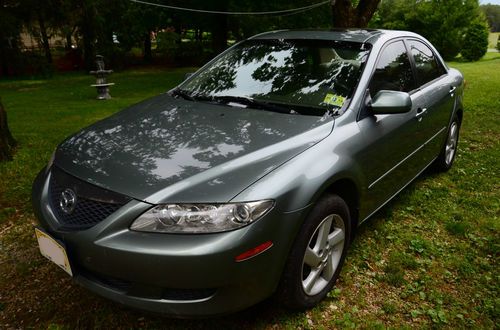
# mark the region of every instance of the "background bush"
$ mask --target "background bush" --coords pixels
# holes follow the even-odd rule
[[[377,13],[370,23],[370,27],[380,28],[406,30],[415,32],[425,37],[434,45],[445,60],[452,60],[460,53],[464,45],[464,36],[473,22],[479,23],[484,21],[483,15],[481,11],[477,0],[430,0],[426,1],[416,0],[383,0],[379,6]]]
[[[477,61],[486,54],[488,47],[488,35],[489,35],[487,23],[483,20],[477,19],[471,23],[465,35],[461,52],[462,57],[468,61]]]

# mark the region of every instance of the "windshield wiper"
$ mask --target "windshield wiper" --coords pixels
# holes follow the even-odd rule
[[[222,102],[226,104],[233,102],[242,104],[253,108],[288,114],[293,110],[289,106],[280,105],[272,103],[266,101],[258,100],[252,98],[240,96],[234,96],[228,95],[226,96],[213,96],[212,99],[217,102]]]
[[[287,114],[316,115],[322,115],[325,113],[325,109],[319,107],[315,107],[304,105],[286,104],[254,99],[249,97],[229,95],[224,95],[214,96],[188,92],[188,91],[177,88],[177,89],[172,90],[171,95],[178,96],[191,101],[211,102],[228,105],[232,102],[241,104],[251,108]]]
[[[177,88],[173,90],[172,90],[171,94],[175,96],[178,96],[190,101],[194,101],[195,99],[190,93],[184,90]]]

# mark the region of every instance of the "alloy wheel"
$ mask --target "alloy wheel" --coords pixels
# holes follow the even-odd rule
[[[302,287],[305,293],[310,296],[314,296],[323,290],[331,281],[340,262],[345,242],[345,226],[341,217],[336,214],[331,214],[321,221],[315,230],[306,248],[302,265]]]
[[[454,158],[456,152],[458,137],[458,126],[457,122],[454,121],[451,126],[449,131],[448,138],[446,143],[445,152],[445,159],[446,165],[450,165],[452,162]]]

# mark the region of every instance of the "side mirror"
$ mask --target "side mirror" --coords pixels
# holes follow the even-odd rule
[[[405,92],[394,91],[384,90],[380,90],[374,97],[371,103],[371,109],[374,114],[390,114],[405,113],[410,111],[412,107],[412,102],[409,94]]]
[[[184,81],[190,78],[194,73],[192,72],[188,72],[190,73],[186,73],[184,77]]]

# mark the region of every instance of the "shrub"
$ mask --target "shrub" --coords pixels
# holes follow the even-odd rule
[[[463,45],[461,50],[461,54],[464,59],[468,61],[476,61],[483,57],[487,51],[488,47],[488,40],[489,30],[487,25],[484,20],[477,19],[471,23],[465,35]]]
[[[179,46],[180,40],[180,35],[171,30],[161,32],[157,33],[156,37],[157,51],[164,56],[171,57],[175,54]]]

